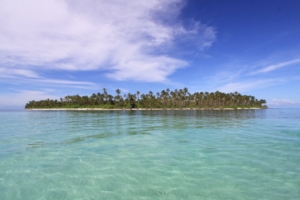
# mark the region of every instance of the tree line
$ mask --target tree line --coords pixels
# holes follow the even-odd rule
[[[90,96],[70,95],[64,97],[57,100],[53,100],[49,99],[37,101],[29,101],[25,106],[26,109],[35,108],[105,108],[109,109],[116,108],[235,108],[239,107],[246,108],[255,107],[264,108],[265,107],[266,100],[262,99],[258,100],[254,96],[242,95],[238,92],[230,93],[223,93],[218,91],[214,92],[196,92],[192,94],[189,92],[187,88],[171,91],[168,89],[156,93],[156,94],[151,91],[145,94],[141,94],[138,90],[136,93],[127,93],[121,94],[121,90],[117,89],[115,95],[110,95],[104,87],[103,92],[94,93]]]

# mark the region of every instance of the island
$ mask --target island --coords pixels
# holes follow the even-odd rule
[[[155,94],[151,91],[146,94],[142,94],[138,91],[135,93],[126,93],[122,95],[120,89],[116,89],[116,95],[110,95],[104,87],[103,89],[103,93],[94,93],[90,96],[70,95],[66,96],[63,98],[53,100],[49,99],[37,101],[34,100],[30,101],[25,105],[25,109],[36,110],[161,110],[168,109],[166,110],[199,109],[207,110],[234,109],[263,109],[267,108],[266,104],[266,100],[262,99],[258,100],[254,96],[242,95],[238,92],[228,93],[223,93],[218,91],[214,92],[196,92],[192,94],[189,92],[187,88],[171,91],[168,89],[160,91]]]

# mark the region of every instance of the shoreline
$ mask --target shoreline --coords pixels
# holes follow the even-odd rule
[[[129,111],[146,111],[159,110],[157,111],[164,110],[251,110],[266,109],[264,108],[258,108],[253,107],[255,108],[117,108],[113,109],[95,108],[29,108],[24,110],[41,111],[124,111],[122,110]]]

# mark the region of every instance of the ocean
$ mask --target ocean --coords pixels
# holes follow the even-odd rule
[[[66,200],[84,199],[88,200],[109,199],[131,200],[138,199],[155,199],[236,200],[252,200],[262,199],[267,200],[300,199],[300,109],[265,109],[261,110],[237,110],[139,111],[0,111],[0,200],[33,200],[37,199]]]

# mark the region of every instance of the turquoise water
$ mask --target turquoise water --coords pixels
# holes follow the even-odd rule
[[[300,109],[270,109],[266,110],[208,111],[93,111],[0,111],[0,200],[21,199],[27,200],[42,199],[84,199],[88,200],[107,199],[212,199],[220,200],[224,199],[256,199],[282,200],[287,199],[300,199]]]

